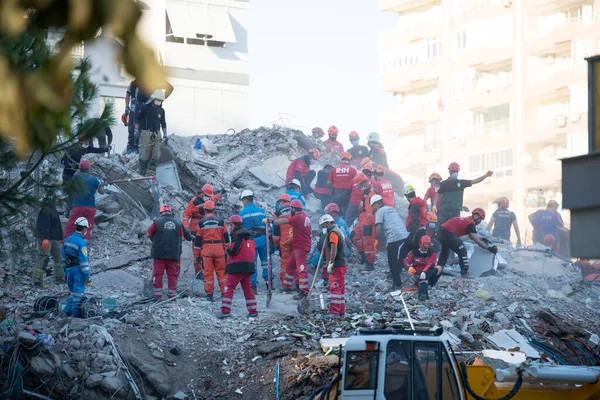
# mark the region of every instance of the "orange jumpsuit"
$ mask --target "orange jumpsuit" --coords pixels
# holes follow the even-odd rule
[[[213,294],[215,286],[214,283],[214,275],[216,274],[221,293],[223,294],[225,289],[225,247],[229,245],[229,235],[224,220],[216,216],[212,213],[206,212],[205,217],[200,220],[198,224],[199,229],[196,234],[195,248],[200,248],[204,267],[204,287],[206,294]]]
[[[372,206],[370,204],[370,200],[373,195],[377,194],[375,190],[371,187],[364,195],[360,207],[359,219],[354,229],[354,237],[353,242],[359,252],[364,252],[368,264],[374,264],[376,252],[375,247],[375,217]]]
[[[287,268],[287,262],[292,252],[292,246],[293,228],[288,224],[283,224],[285,225],[274,226],[273,239],[275,246],[279,248],[281,261],[280,279],[283,286],[285,273]],[[275,212],[276,218],[287,218],[291,216],[291,209],[289,204],[284,206]]]
[[[203,207],[205,200],[198,195],[192,198],[188,203],[182,215],[182,221],[184,228],[189,229],[193,238],[195,236],[198,229],[198,223],[205,214]],[[201,254],[201,246],[196,246],[192,241],[192,248],[194,260],[194,269],[196,275],[203,270]],[[221,194],[216,194],[209,199],[216,203],[221,199]]]

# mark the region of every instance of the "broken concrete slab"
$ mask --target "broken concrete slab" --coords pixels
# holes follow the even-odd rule
[[[213,155],[217,155],[219,152],[217,148],[210,139],[209,139],[205,137],[200,139],[201,146],[203,150],[204,151],[208,154]]]
[[[502,330],[494,334],[487,337],[487,340],[499,348],[506,350],[518,349],[525,354],[528,358],[539,359],[540,357],[539,353],[528,343],[524,337],[515,330]]]
[[[549,277],[565,276],[565,271],[560,263],[551,258],[547,258],[541,261],[538,256],[538,258],[530,261],[518,262],[512,264],[511,267],[517,270],[525,273],[529,275],[541,275]]]
[[[494,254],[476,245],[475,247],[469,261],[469,273],[475,277],[479,277],[489,275],[494,273],[497,268],[498,264],[494,256]]]
[[[156,175],[157,181],[162,184],[170,186],[178,190],[182,190],[181,182],[180,181],[176,163],[172,160],[166,163],[158,165],[156,171]]]
[[[269,186],[273,186],[279,188],[285,186],[285,179],[288,166],[290,162],[287,156],[279,155],[266,160],[262,165],[253,167],[248,171],[262,183]]]
[[[260,355],[264,356],[269,354],[278,352],[282,350],[292,342],[280,341],[276,341],[278,342],[270,342],[264,343],[260,345],[257,347],[257,351]]]

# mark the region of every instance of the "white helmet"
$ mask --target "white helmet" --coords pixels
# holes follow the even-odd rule
[[[322,225],[329,222],[334,222],[334,220],[332,216],[328,214],[325,214],[320,217],[318,222],[320,226],[321,225]]]
[[[370,142],[376,142],[380,143],[380,137],[378,133],[376,132],[372,132],[368,134],[367,139],[367,143]]]
[[[154,91],[151,96],[150,99],[154,99],[162,101],[166,100],[165,99],[165,94],[162,89],[158,89]]]
[[[242,200],[244,198],[249,197],[253,197],[254,195],[254,193],[250,190],[244,190],[240,195],[239,199]]]
[[[299,187],[301,187],[301,184],[299,180],[298,179],[294,179],[290,181],[289,185],[295,185]]]
[[[75,221],[75,225],[78,226],[82,226],[88,228],[89,228],[89,224],[88,220],[84,217],[80,217]]]
[[[370,200],[370,205],[373,206],[376,202],[381,201],[383,200],[382,196],[376,194],[372,196]]]

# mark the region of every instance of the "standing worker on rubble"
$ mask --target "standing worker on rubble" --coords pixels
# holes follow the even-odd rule
[[[346,245],[344,232],[336,225],[332,215],[326,214],[319,218],[319,224],[325,236],[325,257],[328,261],[327,270],[329,280],[330,302],[330,314],[342,317],[345,313],[345,275],[347,271]]]
[[[328,128],[328,140],[323,142],[324,147],[323,154],[324,158],[330,162],[337,161],[341,156],[344,151],[344,147],[337,139],[339,132],[338,128],[334,124]]]
[[[252,232],[244,228],[243,223],[243,219],[238,215],[232,215],[229,220],[231,235],[231,242],[226,250],[228,257],[227,263],[225,271],[226,275],[225,289],[222,300],[221,313],[216,317],[223,318],[231,317],[231,310],[233,295],[238,284],[241,284],[248,312],[248,317],[258,317],[257,304],[254,291],[252,290],[251,277],[255,270],[255,255],[256,251]]]
[[[343,152],[341,156],[341,163],[336,167],[332,169],[328,177],[328,185],[333,189],[332,202],[335,203],[339,208],[340,212],[345,214],[351,197],[352,187],[352,182],[357,173],[357,171],[351,163],[352,155],[348,152]]]
[[[192,237],[189,232],[173,214],[171,206],[165,204],[160,206],[160,216],[154,220],[147,232],[146,237],[150,238],[152,242],[151,255],[153,259],[153,276],[154,300],[162,300],[163,278],[165,271],[167,275],[168,285],[167,295],[170,300],[177,295],[177,282],[180,271],[180,260],[182,249],[182,238],[191,241]]]
[[[302,204],[299,200],[295,200],[290,203],[291,210],[290,216],[286,218],[278,218],[273,221],[275,226],[281,226],[289,224],[293,230],[292,243],[292,252],[287,262],[283,286],[284,292],[291,292],[294,280],[297,276],[300,293],[294,299],[301,299],[308,295],[309,287],[309,282],[307,266],[307,256],[311,248],[311,237],[312,231],[310,218],[304,213]]]
[[[521,247],[521,239],[520,232],[515,213],[509,210],[508,211],[509,201],[505,196],[500,198],[496,199],[495,203],[498,205],[498,209],[493,214],[487,228],[492,234],[494,236],[510,242],[511,231],[511,227],[513,227],[517,236],[517,247]]]
[[[89,227],[88,219],[80,216],[75,222],[75,232],[65,239],[62,249],[62,257],[67,279],[67,285],[70,293],[66,306],[64,310],[66,314],[75,317],[81,317],[81,304],[86,286],[91,285],[87,243],[84,238],[86,231]]]
[[[318,127],[314,127],[311,132],[313,137],[317,139],[320,139],[325,136],[325,134],[322,128]]]
[[[430,204],[430,209],[433,209],[434,205],[437,209],[441,209],[442,195],[438,196],[437,203],[435,202],[437,193],[442,179],[441,175],[437,173],[433,173],[429,176],[428,181],[430,185],[426,192],[423,200],[427,203],[429,200]]]
[[[529,219],[534,229],[533,239],[534,243],[544,243],[545,236],[550,235],[554,237],[554,241],[550,246],[554,248],[559,248],[555,252],[560,252],[559,228],[564,227],[564,223],[559,213],[558,214],[559,203],[554,200],[550,200],[547,204],[546,210],[539,210],[529,215]]]
[[[367,144],[370,149],[369,153],[369,157],[375,165],[383,165],[387,169],[389,169],[388,161],[387,160],[387,156],[380,138],[379,134],[375,132],[371,132],[367,137]]]
[[[395,193],[393,185],[386,179],[384,178],[385,172],[385,167],[382,165],[378,165],[374,172],[374,178],[376,182],[375,187],[376,190],[382,197],[385,205],[393,208],[395,205]]]
[[[250,190],[245,190],[240,194],[240,199],[244,206],[239,213],[243,220],[243,226],[254,234],[255,250],[255,262],[256,266],[254,274],[252,276],[252,288],[255,294],[257,294],[257,277],[258,259],[260,259],[262,270],[262,276],[267,285],[267,290],[269,286],[268,277],[269,276],[267,254],[267,247],[266,226],[264,221],[266,218],[266,211],[254,204],[254,193]]]
[[[326,164],[317,174],[317,179],[313,191],[313,195],[319,200],[321,205],[320,209],[323,209],[325,205],[330,203],[332,198],[332,191],[328,183],[328,179],[330,174],[335,168],[330,164]]]
[[[360,145],[360,139],[359,134],[355,131],[351,131],[349,134],[349,139],[352,145],[353,146],[347,150],[351,155],[351,159],[353,164],[357,167],[359,167],[361,162],[364,158],[367,158],[369,154],[369,150],[366,146]]]
[[[371,205],[371,198],[377,194],[367,176],[360,172],[354,179],[353,184],[361,190],[363,196],[360,207],[360,212],[358,222],[353,231],[353,242],[361,257],[361,261],[366,264],[365,272],[374,271],[374,266],[376,255],[375,224],[375,217],[373,209]]]
[[[448,166],[449,178],[441,182],[433,203],[432,211],[438,214],[439,223],[440,225],[452,218],[460,216],[460,212],[463,207],[463,198],[465,189],[479,183],[483,182],[487,177],[491,177],[493,173],[491,170],[482,176],[473,180],[468,180],[458,179],[460,168],[460,164],[453,162]],[[442,195],[441,202],[441,208],[439,214],[436,205]]]
[[[305,205],[305,201],[304,197],[302,193],[301,184],[299,180],[297,179],[292,179],[288,185],[287,186],[288,189],[286,193],[290,197],[290,201],[296,200],[300,200],[301,201],[303,205]],[[277,206],[276,204],[276,208],[277,210]]]
[[[412,250],[418,248],[420,240],[420,238],[426,234],[427,222],[427,206],[423,199],[417,196],[415,188],[411,185],[407,185],[405,188],[405,198],[409,201],[408,214],[406,221],[406,228],[409,233],[408,238],[403,246],[401,250],[400,258],[401,262],[408,254]]]
[[[95,195],[96,191],[101,194],[104,194],[104,190],[100,181],[90,174],[91,166],[90,161],[83,159],[80,163],[79,173],[75,174],[73,178],[81,183],[83,187],[82,191],[74,196],[72,202],[73,207],[71,211],[64,235],[64,239],[68,237],[76,230],[75,221],[80,217],[85,217],[89,224],[86,228],[85,238],[90,240],[96,211],[95,204]]]
[[[359,215],[360,211],[360,205],[362,201],[363,195],[363,191],[358,188],[354,183],[354,180],[358,172],[353,179],[351,185],[351,190],[350,199],[345,214],[345,219],[348,225],[351,226]],[[364,158],[361,162],[361,167],[362,172],[369,180],[374,187],[374,181],[372,181],[372,164],[368,158]]]
[[[62,226],[55,202],[57,197],[47,196],[44,200],[36,220],[36,227],[35,232],[37,237],[40,241],[40,245],[33,276],[34,286],[43,287],[43,276],[48,267],[51,256],[53,260],[54,272],[54,279],[56,284],[60,284],[64,283],[64,271],[62,265],[61,247],[60,243],[63,239],[63,231]]]
[[[223,219],[218,217],[214,214],[215,205],[213,201],[209,200],[204,203],[205,216],[199,221],[194,246],[201,249],[201,255],[203,260],[204,272],[204,288],[207,295],[207,300],[214,301],[213,293],[215,288],[214,281],[215,273],[222,296],[224,294],[225,278],[225,249],[229,244],[229,234],[225,223]]]
[[[162,129],[164,140],[167,141],[167,128],[165,111],[162,104],[165,99],[165,95],[163,91],[159,89],[154,91],[149,100],[144,104],[136,115],[135,124],[135,136],[139,135],[139,174],[145,176],[148,172],[151,176],[155,174],[157,164],[160,157],[162,141],[160,130]]]
[[[275,248],[279,248],[281,262],[280,273],[280,280],[283,288],[287,266],[287,262],[292,252],[292,245],[293,229],[288,223],[283,225],[275,225],[273,232],[273,240]],[[279,218],[289,218],[291,215],[291,205],[290,207],[291,197],[287,194],[282,194],[277,202],[278,207],[274,214],[276,219]]]
[[[392,281],[392,291],[401,288],[401,281],[402,261],[399,257],[400,251],[408,236],[408,233],[397,211],[392,207],[385,205],[382,196],[378,195],[373,195],[370,200],[371,205],[375,214],[376,243],[376,247],[379,247],[379,243],[385,240],[387,244],[386,248],[388,264],[390,270]]]
[[[477,233],[476,226],[484,220],[486,215],[484,210],[480,208],[473,209],[472,217],[454,217],[442,224],[439,229],[438,235],[441,246],[441,251],[438,263],[442,268],[446,265],[449,255],[450,250],[457,254],[461,271],[461,276],[467,278],[472,277],[468,274],[469,266],[469,258],[464,244],[460,238],[467,235],[478,245],[496,255],[498,250],[496,246],[488,245],[481,240]]]
[[[437,255],[432,246],[432,240],[428,235],[424,235],[419,240],[418,248],[411,251],[403,261],[408,268],[408,273],[414,277],[418,292],[418,298],[420,302],[428,299],[428,286],[434,286],[437,282],[442,273],[443,269],[441,266],[436,266]]]
[[[312,192],[311,184],[317,173],[309,168],[320,158],[320,152],[316,149],[310,149],[307,154],[294,160],[288,167],[286,175],[286,186],[294,179],[296,179],[300,182],[302,193],[306,195]]]

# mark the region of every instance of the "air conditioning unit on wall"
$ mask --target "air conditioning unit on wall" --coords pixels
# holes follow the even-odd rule
[[[558,127],[562,128],[566,126],[567,124],[567,120],[566,116],[562,115],[558,115],[556,118],[556,122]]]
[[[503,7],[510,7],[512,4],[512,0],[502,0],[501,3]]]
[[[580,113],[571,113],[569,118],[571,122],[579,122],[581,120],[581,116]]]

